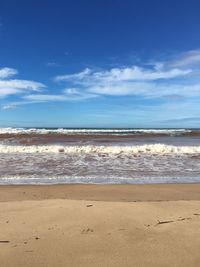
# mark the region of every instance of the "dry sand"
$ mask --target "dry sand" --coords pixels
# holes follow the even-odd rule
[[[0,186],[0,267],[7,267],[67,267],[83,267],[103,267],[112,266],[121,267],[125,266],[136,267],[179,266],[183,267],[200,266],[200,184],[192,185],[100,185],[27,186]]]

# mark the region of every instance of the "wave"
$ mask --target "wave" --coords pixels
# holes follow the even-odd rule
[[[34,145],[30,146],[14,145],[0,145],[0,153],[94,153],[117,154],[124,153],[131,154],[146,153],[151,154],[155,154],[153,153],[160,154],[191,154],[200,153],[200,146],[176,146],[161,144],[154,144],[150,145],[146,145],[124,146],[100,146],[94,145],[72,146],[47,145],[40,145],[38,146]]]
[[[57,177],[56,176],[52,177],[47,176],[40,178],[42,177],[33,177],[14,176],[10,177],[1,177],[0,180],[0,185],[5,185],[16,184],[20,185],[20,184],[24,185],[25,184],[33,185],[64,184],[146,184],[179,183],[199,183],[200,179],[197,177],[180,176],[174,177],[148,177],[138,177],[140,176],[134,178],[120,177],[106,177],[102,178],[94,177],[73,177],[69,176]]]
[[[44,129],[38,128],[0,128],[0,134],[17,134],[15,135],[22,134],[73,134],[160,134],[175,135],[179,135],[192,132],[192,130],[186,129],[126,129],[128,128],[122,129],[75,129],[67,128],[69,129],[61,128],[54,129],[42,128]]]

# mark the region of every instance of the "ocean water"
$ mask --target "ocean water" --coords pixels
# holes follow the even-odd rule
[[[95,183],[99,184],[114,183],[190,183],[200,182],[200,129],[75,129],[7,128],[0,128],[0,184],[46,184],[69,183]]]

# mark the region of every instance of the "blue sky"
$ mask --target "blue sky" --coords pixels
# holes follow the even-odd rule
[[[196,0],[86,0],[51,0],[47,1],[31,0],[0,0],[0,126],[27,127],[194,127],[200,127],[200,33],[199,29],[200,21],[200,1]]]

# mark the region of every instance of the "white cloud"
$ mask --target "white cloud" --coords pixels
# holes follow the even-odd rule
[[[45,85],[41,83],[33,81],[18,79],[14,79],[10,78],[18,73],[17,70],[10,68],[4,68],[0,69],[0,98],[5,97],[10,95],[21,94],[26,93],[32,91],[40,91],[41,89],[45,87]]]
[[[44,84],[38,82],[25,80],[19,80],[16,79],[12,80],[0,80],[0,90],[3,89],[10,89],[10,88],[14,89],[18,89],[22,90],[25,89],[30,90],[37,91],[46,86],[42,85]]]
[[[129,95],[142,96],[148,98],[158,98],[163,97],[176,98],[187,97],[191,97],[200,96],[200,83],[198,84],[191,85],[175,84],[167,84],[145,83],[136,83],[132,84],[126,83],[122,83],[117,85],[113,84],[109,86],[97,86],[88,88],[87,90],[92,93],[104,95],[125,96]]]
[[[2,108],[0,109],[6,110],[13,109],[17,108],[17,105],[13,103],[10,104],[2,106]]]
[[[62,95],[58,95],[42,94],[31,94],[26,96],[25,96],[22,98],[27,100],[41,102],[52,101],[60,101],[64,100],[64,99]]]
[[[80,94],[80,91],[76,88],[66,88],[68,89],[64,89],[63,92],[70,95],[79,94]]]
[[[1,74],[0,79],[0,98],[4,98],[10,95],[20,95],[19,101],[8,103],[0,107],[5,110],[10,109],[16,108],[21,105],[25,105],[33,103],[37,103],[59,101],[78,101],[85,100],[96,97],[98,96],[96,94],[83,91],[79,90],[75,88],[69,88],[65,89],[59,94],[40,94],[45,85],[41,83],[33,81],[16,79],[8,79],[10,77],[17,74],[17,70],[9,68],[2,68],[0,74]]]
[[[45,94],[34,94],[28,95],[23,97],[23,99],[31,101],[43,102],[54,101],[79,101],[88,99],[92,98],[97,97],[97,95],[93,93],[80,92],[80,91],[74,88],[68,88],[64,90],[63,89],[63,93],[59,95]]]
[[[198,65],[200,65],[200,49],[196,49],[198,50],[193,50],[186,52],[181,55],[181,57],[180,57],[173,62],[172,61],[172,66],[177,67],[190,67]]]
[[[8,78],[17,74],[19,72],[15,69],[6,67],[5,68],[1,68],[0,71],[0,79],[3,79]]]
[[[109,70],[104,70],[96,72],[90,69],[86,69],[78,73],[60,76],[55,77],[55,81],[64,81],[69,82],[79,88],[86,93],[90,93],[94,94],[103,95],[118,96],[135,95],[154,98],[159,97],[164,97],[168,96],[172,97],[191,96],[200,96],[200,81],[195,83],[188,82],[193,71],[192,69],[170,68],[172,69],[166,68],[165,63],[163,62],[154,64],[153,68],[146,67],[146,68],[137,66],[117,68],[113,68]]]
[[[121,67],[108,69],[96,70],[87,68],[80,72],[69,74],[56,76],[54,80],[65,84],[66,88],[59,93],[48,93],[44,94],[42,90],[45,86],[44,84],[34,81],[15,79],[11,77],[17,74],[17,70],[9,68],[0,69],[0,97],[5,97],[9,95],[19,95],[18,102],[8,103],[2,108],[6,109],[13,108],[20,105],[24,105],[32,103],[71,101],[82,101],[102,96],[139,96],[145,98],[161,98],[170,100],[174,100],[195,97],[200,97],[200,79],[198,75],[196,75],[200,69],[200,50],[194,50],[183,54],[176,58],[170,61],[157,62],[153,64],[149,64],[142,66]]]
[[[175,68],[167,71],[161,69],[161,64],[160,64],[158,69],[158,65],[156,65],[154,69],[146,69],[136,66],[124,68],[113,68],[110,70],[95,72],[90,69],[86,68],[86,69],[78,73],[60,76],[58,76],[54,79],[57,81],[72,81],[75,83],[79,84],[80,82],[85,85],[98,82],[105,82],[128,81],[132,82],[137,81],[152,81],[162,79],[170,79],[187,75],[187,74],[191,73],[191,69],[185,70],[183,70]]]
[[[91,70],[88,68],[87,68],[81,72],[73,74],[61,75],[55,77],[55,81],[62,81],[73,80],[77,79],[80,80],[84,79],[87,75],[91,74]]]

